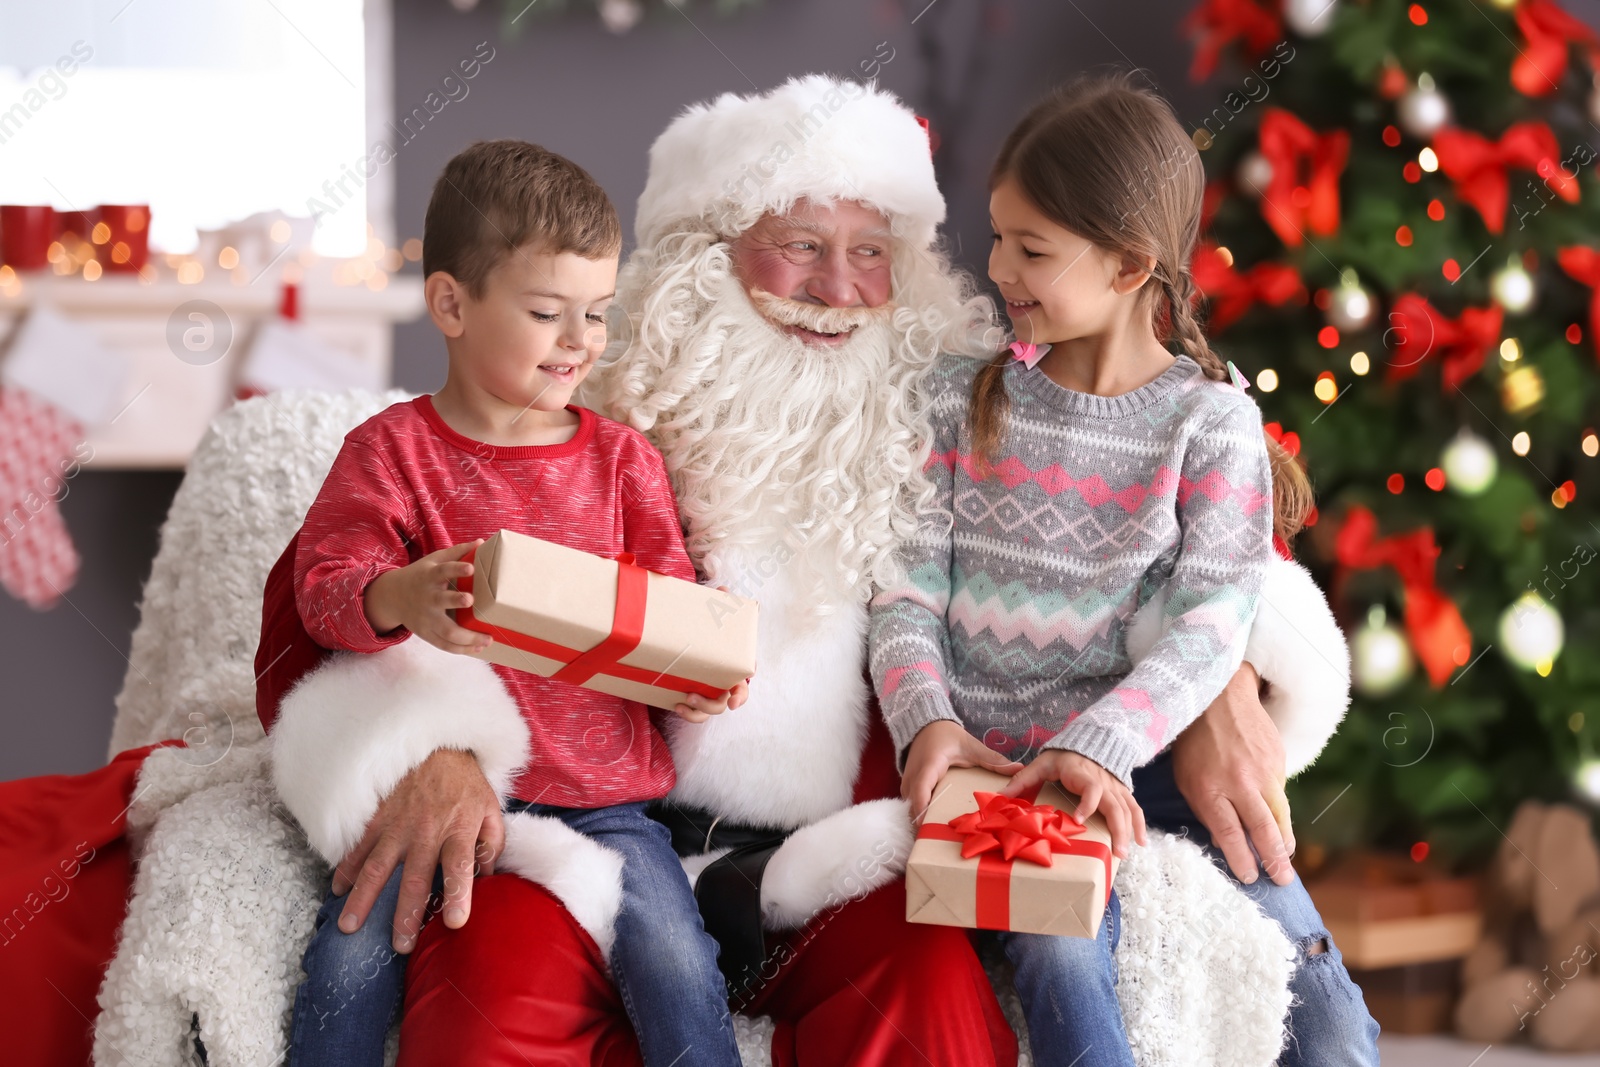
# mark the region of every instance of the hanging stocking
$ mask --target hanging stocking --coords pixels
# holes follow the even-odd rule
[[[8,358],[0,369],[0,586],[37,610],[52,607],[76,579],[80,561],[57,505],[66,492],[66,484],[89,454],[84,428],[100,420],[122,387],[124,362],[104,350],[91,332],[40,307],[20,327]]]
[[[11,594],[37,609],[50,608],[75,579],[80,561],[57,507],[74,447],[84,437],[80,422],[21,388],[0,385],[0,504],[4,518],[0,528],[0,582]]]

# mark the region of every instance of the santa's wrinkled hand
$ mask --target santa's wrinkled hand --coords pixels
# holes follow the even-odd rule
[[[901,784],[901,796],[908,801],[913,821],[921,820],[932,800],[933,792],[939,781],[951,767],[979,767],[1005,774],[1015,774],[1024,766],[990,749],[969,733],[962,724],[953,720],[936,720],[923,727],[914,737],[908,749]]]
[[[361,839],[334,870],[333,889],[336,894],[349,893],[339,919],[339,929],[347,934],[359,929],[397,866],[404,866],[391,943],[397,952],[410,953],[427,915],[435,869],[443,869],[443,921],[451,929],[464,925],[470,912],[473,877],[493,872],[494,860],[504,848],[504,828],[499,801],[472,753],[453,749],[438,749],[402,779],[380,805]]]
[[[1173,773],[1178,789],[1226,859],[1236,878],[1247,885],[1254,882],[1263,868],[1275,884],[1288,884],[1295,876],[1291,860],[1295,845],[1285,787],[1285,753],[1282,739],[1259,699],[1259,676],[1246,661],[1216,700],[1174,740],[1172,747]]]

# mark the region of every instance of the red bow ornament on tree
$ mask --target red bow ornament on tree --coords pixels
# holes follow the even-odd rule
[[[1571,246],[1558,250],[1557,260],[1563,271],[1575,280],[1592,289],[1589,308],[1589,326],[1591,341],[1595,348],[1597,357],[1600,358],[1600,251],[1582,246]]]
[[[1191,81],[1200,82],[1209,77],[1216,67],[1221,51],[1235,39],[1243,40],[1245,53],[1252,58],[1263,53],[1283,36],[1282,23],[1273,4],[1264,5],[1254,0],[1204,0],[1183,21],[1183,30],[1187,36],[1197,38],[1195,55],[1190,70]]]
[[[1457,667],[1465,665],[1470,657],[1471,635],[1456,605],[1435,587],[1435,564],[1440,551],[1431,528],[1424,527],[1409,533],[1378,538],[1376,516],[1366,507],[1351,507],[1335,540],[1335,556],[1341,571],[1335,578],[1335,589],[1342,588],[1349,571],[1371,569],[1388,564],[1400,577],[1404,594],[1404,622],[1412,646],[1435,688],[1441,687]]]
[[[1516,8],[1515,19],[1526,40],[1511,68],[1511,82],[1517,90],[1527,96],[1538,97],[1548,95],[1556,90],[1566,70],[1569,44],[1576,44],[1588,48],[1592,64],[1600,64],[1600,37],[1586,24],[1569,14],[1551,0],[1525,0]]]
[[[1477,210],[1489,231],[1497,235],[1502,233],[1509,196],[1508,168],[1514,166],[1535,171],[1552,191],[1570,204],[1579,201],[1579,188],[1575,177],[1566,173],[1558,162],[1559,144],[1549,126],[1542,122],[1529,120],[1509,126],[1497,141],[1492,141],[1473,131],[1453,127],[1440,130],[1435,135],[1433,147],[1442,170],[1453,182],[1457,197]]]
[[[1303,295],[1305,290],[1297,270],[1291,266],[1269,262],[1260,263],[1244,272],[1237,271],[1227,262],[1214,244],[1207,242],[1197,249],[1190,266],[1201,296],[1211,301],[1210,328],[1219,333],[1241,317],[1257,302],[1277,307]]]
[[[1395,334],[1394,357],[1390,362],[1388,376],[1390,381],[1405,380],[1415,375],[1428,357],[1436,356],[1442,361],[1441,380],[1445,389],[1455,389],[1480,370],[1490,347],[1498,342],[1503,321],[1503,309],[1497,305],[1486,308],[1466,308],[1456,320],[1449,319],[1416,293],[1407,293],[1396,301],[1390,314],[1390,333]]]
[[[1272,167],[1272,179],[1260,199],[1263,218],[1287,247],[1298,247],[1303,241],[1305,228],[1322,237],[1336,233],[1340,222],[1339,179],[1348,157],[1350,136],[1347,130],[1336,130],[1319,134],[1289,111],[1281,108],[1268,108],[1259,128],[1259,151]]]

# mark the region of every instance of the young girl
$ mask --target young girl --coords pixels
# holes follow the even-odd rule
[[[1210,841],[1173,786],[1167,745],[1215,699],[1239,667],[1277,537],[1295,534],[1311,500],[1304,474],[1263,434],[1259,410],[1208,345],[1191,311],[1195,288],[1188,266],[1199,230],[1204,178],[1197,151],[1164,100],[1120,76],[1081,79],[1033,109],[1007,139],[991,173],[992,277],[1020,339],[991,362],[947,356],[930,375],[933,502],[904,553],[907,579],[875,597],[870,620],[871,669],[917,815],[947,767],[976,764],[1015,773],[1008,794],[1051,779],[1082,798],[1077,815],[1104,814],[1119,857],[1145,838],[1146,815],[1133,793],[1150,791],[1150,824]],[[1096,940],[997,933],[1014,965],[1036,1063],[1132,1065],[1115,991],[1112,958],[1121,916],[1114,893]],[[1296,986],[1331,1054],[1376,1059],[1376,1032],[1335,954],[1314,987]],[[1136,666],[1127,657],[1126,629],[1135,612],[1163,586],[1168,594],[1161,638]],[[1297,881],[1280,901],[1322,927]],[[1290,1057],[1320,1055],[1301,1042]]]

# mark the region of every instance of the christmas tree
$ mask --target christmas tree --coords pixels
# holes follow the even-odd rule
[[[1348,719],[1317,764],[1290,786],[1298,834],[1312,856],[1353,844],[1398,846],[1464,863],[1491,852],[1521,798],[1600,800],[1600,438],[1600,182],[1594,175],[1600,140],[1600,36],[1551,0],[1407,3],[1402,0],[1206,0],[1185,22],[1196,43],[1193,78],[1215,78],[1222,101],[1193,131],[1208,173],[1207,225],[1193,265],[1217,349],[1245,372],[1274,433],[1305,462],[1318,490],[1318,511],[1295,549],[1323,583],[1351,637],[1355,693]]]

